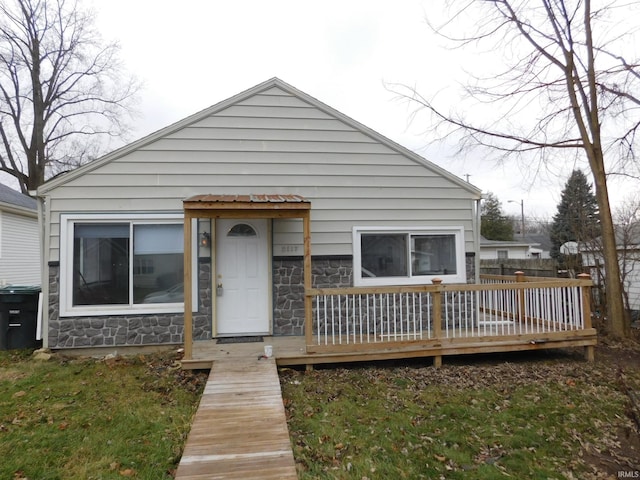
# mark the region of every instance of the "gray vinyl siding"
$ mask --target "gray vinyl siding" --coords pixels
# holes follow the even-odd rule
[[[39,246],[38,225],[37,218],[0,211],[0,283],[19,285],[41,285]]]
[[[142,144],[139,148],[63,183],[47,192],[51,213],[49,261],[59,260],[60,213],[182,212],[182,199],[198,194],[299,194],[311,201],[312,254],[317,255],[352,255],[352,226],[464,226],[467,251],[473,251],[473,204],[475,195],[427,165],[407,156],[312,104],[279,88],[274,87],[244,99],[153,141]],[[283,245],[302,244],[301,221],[274,221],[274,255],[284,254]]]

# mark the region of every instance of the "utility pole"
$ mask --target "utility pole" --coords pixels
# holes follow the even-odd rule
[[[522,198],[519,202],[514,200],[509,200],[508,203],[519,203],[521,208],[521,235],[523,240],[524,240],[525,234],[525,226],[524,205],[524,201]]]

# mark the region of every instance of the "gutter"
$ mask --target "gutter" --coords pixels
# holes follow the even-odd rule
[[[481,202],[484,197],[482,194],[481,198],[474,200],[475,205],[474,228],[474,246],[476,254],[475,257],[475,277],[474,282],[479,285],[480,281],[480,256],[481,244],[480,240],[481,236]]]
[[[37,219],[38,215],[36,210],[25,207],[20,206],[13,204],[2,202],[0,202],[0,211],[8,212],[8,213],[25,216]]]

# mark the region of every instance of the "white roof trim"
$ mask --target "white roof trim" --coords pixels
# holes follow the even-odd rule
[[[38,218],[37,210],[32,209],[13,204],[6,203],[4,202],[0,202],[0,210],[5,212],[32,218]]]
[[[49,180],[38,189],[38,195],[44,194],[74,179],[160,139],[244,100],[270,88],[277,87],[306,102],[326,113],[342,121],[355,129],[410,159],[437,173],[481,199],[482,191],[443,168],[433,163],[382,135],[279,79],[274,77],[249,89],[198,112],[101,157],[74,170]]]

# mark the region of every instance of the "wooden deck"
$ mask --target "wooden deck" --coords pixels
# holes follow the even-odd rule
[[[306,351],[305,336],[293,336],[265,337],[263,342],[232,344],[217,344],[215,340],[193,342],[193,359],[181,361],[184,369],[209,369],[218,362],[228,358],[240,358],[255,359],[264,353],[264,345],[272,345],[274,358],[278,366],[305,366],[310,367],[317,364],[324,364],[401,359],[406,358],[434,357],[434,365],[438,366],[443,356],[483,353],[491,353],[556,348],[585,347],[585,358],[592,360],[593,348],[597,343],[597,335],[594,328],[569,332],[535,333],[512,335],[493,335],[482,337],[426,339],[401,342],[381,342],[364,345],[347,345],[323,346],[322,351],[313,353]]]
[[[227,346],[217,344],[215,340],[191,342],[185,337],[184,368],[210,368],[217,359],[229,356],[231,350],[258,357],[266,344],[272,344],[277,365],[307,365],[424,357],[433,357],[435,366],[440,366],[443,357],[455,355],[573,347],[584,347],[586,359],[593,360],[593,348],[597,343],[597,334],[591,323],[591,304],[590,291],[592,283],[588,277],[575,279],[527,279],[520,271],[513,276],[484,276],[482,284],[458,284],[444,285],[434,279],[434,284],[398,287],[307,289],[305,295],[305,336],[265,337],[265,343]]]
[[[190,431],[184,452],[175,476],[177,480],[229,479],[297,479],[294,457],[291,448],[275,359],[258,358],[263,351],[263,344],[234,344],[217,347],[231,347],[225,350],[219,349]]]
[[[263,342],[220,344],[215,339],[208,341],[197,341],[193,343],[193,358],[189,360],[182,360],[182,366],[186,369],[210,369],[215,363],[226,359],[255,360],[264,354],[264,345],[271,345],[273,349],[273,360],[279,365],[305,365],[307,355],[305,351],[305,338],[301,336],[285,336],[281,337],[265,337]]]

